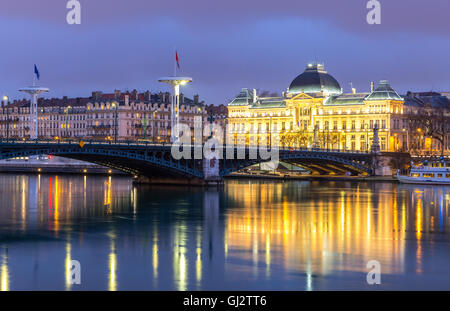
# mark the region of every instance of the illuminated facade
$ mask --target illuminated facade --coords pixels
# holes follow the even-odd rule
[[[378,125],[380,146],[382,151],[392,151],[407,150],[407,140],[404,129],[406,125],[404,113],[404,100],[391,87],[387,81],[382,80],[376,88],[372,85],[370,93],[357,93],[354,88],[350,94],[344,94],[338,82],[326,72],[322,64],[308,64],[306,70],[292,81],[287,91],[279,97],[259,97],[255,90],[243,89],[237,97],[228,104],[228,119],[230,139],[234,139],[234,144],[258,144],[264,141],[270,144],[273,132],[279,134],[280,144],[287,147],[300,147],[366,151],[370,149],[374,126]]]
[[[104,94],[100,92],[93,92],[91,97],[85,98],[39,99],[38,104],[38,120],[37,133],[39,139],[72,139],[143,140],[162,142],[170,141],[171,117],[171,97],[169,93],[161,93],[153,94],[149,92],[139,93],[135,90],[131,92],[121,92],[117,90],[111,94]],[[22,100],[7,104],[3,102],[0,111],[0,138],[11,138],[18,139],[30,137],[30,101]],[[180,93],[180,121],[193,128],[195,116],[206,117],[206,112],[204,102],[200,102],[197,94],[192,101]]]

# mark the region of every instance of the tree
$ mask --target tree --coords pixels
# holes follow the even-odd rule
[[[291,132],[289,132],[283,131],[280,136],[280,142],[283,147],[290,147],[292,146],[294,141],[294,137]]]
[[[299,147],[301,147],[306,148],[308,144],[308,134],[307,132],[303,130],[298,130],[300,131],[296,132],[296,142]]]
[[[286,132],[286,131],[282,132],[280,138],[280,142],[283,146],[292,147],[303,147],[303,148],[307,147],[308,143],[308,135],[306,131],[300,130],[298,131],[290,132]]]
[[[445,139],[448,135],[450,131],[450,126],[449,103],[448,101],[441,106],[434,105],[430,102],[424,102],[413,111],[408,114],[409,128],[413,133],[418,132],[418,135],[421,135],[435,139],[441,144],[441,156],[444,156],[445,143]]]

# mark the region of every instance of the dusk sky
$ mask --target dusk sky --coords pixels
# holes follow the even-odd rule
[[[381,25],[367,25],[366,20],[368,0],[310,0],[228,0],[224,1],[202,0],[181,1],[137,0],[79,0],[82,7],[81,25],[67,25],[67,0],[0,0],[0,95],[7,94],[14,99],[25,97],[16,90],[31,84],[34,64],[38,66],[41,76],[40,85],[52,89],[45,97],[77,96],[88,97],[94,89],[112,93],[113,89],[151,91],[170,90],[167,86],[157,83],[158,77],[173,74],[174,47],[179,51],[181,70],[179,74],[193,77],[194,83],[182,88],[188,97],[198,93],[208,104],[225,104],[245,87],[282,93],[294,78],[304,70],[307,63],[315,60],[325,63],[325,67],[339,82],[347,93],[351,83],[360,91],[368,91],[370,82],[387,79],[401,95],[408,91],[450,91],[450,0],[380,0],[382,16]]]

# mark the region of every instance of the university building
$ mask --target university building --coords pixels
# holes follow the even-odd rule
[[[124,140],[145,140],[157,142],[170,142],[170,115],[172,96],[166,92],[153,94],[149,92],[139,93],[135,90],[131,92],[122,92],[117,90],[113,93],[107,95],[100,92],[93,92],[91,97],[86,98],[38,99],[38,139],[63,139]],[[3,102],[0,111],[0,138],[27,138],[30,134],[30,102],[26,99],[7,104]],[[197,94],[193,99],[186,98],[183,94],[180,94],[180,121],[187,124],[193,129],[195,116],[207,117],[204,101],[200,102]]]
[[[234,144],[254,144],[265,143],[270,144],[273,133],[278,133],[281,145],[288,147],[300,147],[365,151],[370,150],[374,127],[378,126],[381,151],[399,151],[408,150],[408,145],[415,137],[411,132],[406,115],[405,100],[384,79],[375,87],[372,82],[370,92],[358,94],[354,88],[351,93],[344,93],[337,80],[328,73],[322,64],[308,64],[306,70],[292,81],[287,91],[276,97],[259,97],[256,91],[245,88],[228,105],[229,139],[234,139]],[[443,147],[448,151],[448,143]],[[415,108],[409,107],[410,111]]]

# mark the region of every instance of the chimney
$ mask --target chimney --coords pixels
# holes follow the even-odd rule
[[[120,98],[121,91],[120,90],[116,90],[114,91],[115,99],[117,100],[121,99]]]
[[[129,94],[126,94],[125,97],[125,105],[128,106],[129,104]]]
[[[138,98],[138,93],[136,89],[135,89],[131,92],[132,98],[132,100],[136,100],[137,102]]]
[[[92,93],[92,97],[94,101],[98,101],[100,98],[102,94],[102,92],[100,91],[95,91],[93,92]]]
[[[371,82],[370,84],[371,92],[375,91],[374,90],[374,82]]]
[[[352,88],[352,94],[356,94],[356,88]]]
[[[194,103],[197,104],[199,103],[199,95],[194,95]]]
[[[257,99],[257,93],[256,89],[253,89],[253,103],[255,103]]]
[[[148,91],[146,91],[144,95],[145,96],[145,100],[147,101],[151,101],[151,93]]]

